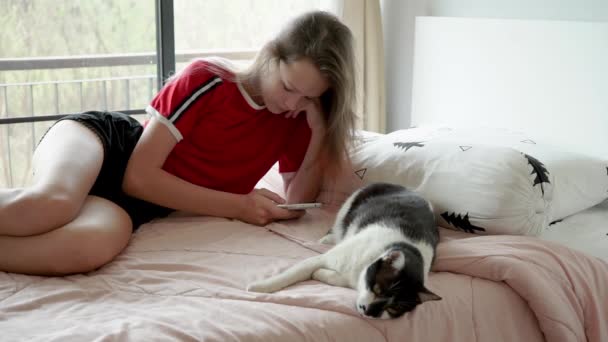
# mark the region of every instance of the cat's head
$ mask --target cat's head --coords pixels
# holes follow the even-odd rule
[[[361,272],[358,287],[357,310],[366,317],[384,319],[396,318],[413,309],[418,305],[427,301],[440,300],[439,296],[428,290],[424,285],[425,274],[422,259],[418,253],[417,257],[411,250],[407,249],[393,249],[388,251]]]

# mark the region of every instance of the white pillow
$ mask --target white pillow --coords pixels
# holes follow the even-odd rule
[[[383,181],[397,183],[419,192],[433,203],[439,225],[473,233],[490,234],[516,234],[537,235],[552,222],[595,205],[608,197],[608,170],[606,162],[585,156],[556,150],[520,133],[502,129],[490,129],[412,128],[366,139],[352,151],[353,171],[337,182],[324,184],[321,200],[328,200],[328,193],[340,193],[345,195],[358,187],[372,182]]]
[[[470,128],[462,128],[452,129],[427,127],[418,129],[435,135],[438,140],[477,144],[490,144],[494,146],[501,146],[510,147],[522,152],[540,161],[546,169],[551,177],[554,188],[551,209],[551,220],[556,221],[596,205],[608,198],[608,160],[590,156],[580,152],[566,151],[520,132],[505,129],[489,128],[476,129]]]

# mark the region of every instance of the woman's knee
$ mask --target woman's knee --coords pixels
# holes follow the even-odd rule
[[[61,189],[52,189],[54,190],[32,191],[30,199],[34,213],[45,213],[42,215],[53,228],[64,225],[68,223],[76,218],[83,204],[83,198],[77,195]]]
[[[13,191],[12,199],[7,200],[3,209],[8,216],[18,218],[24,223],[14,232],[8,232],[9,235],[22,236],[26,236],[42,234],[67,224],[75,218],[76,218],[83,203],[83,200],[75,197],[66,192],[31,188],[24,188]],[[33,219],[23,220],[28,217]]]

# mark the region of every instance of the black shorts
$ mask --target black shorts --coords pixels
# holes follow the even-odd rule
[[[110,112],[91,111],[83,113],[68,115],[58,120],[74,120],[84,125],[96,134],[102,142],[104,150],[104,160],[99,174],[89,194],[108,199],[123,208],[129,215],[133,223],[133,230],[155,218],[165,216],[174,210],[126,195],[122,190],[122,183],[128,160],[137,142],[143,131],[142,125],[135,119],[125,114],[117,112]]]

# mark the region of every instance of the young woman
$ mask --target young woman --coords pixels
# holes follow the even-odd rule
[[[300,216],[301,212],[282,209],[276,204],[312,201],[317,194],[324,171],[344,161],[347,142],[351,140],[354,124],[355,84],[352,35],[348,28],[332,15],[324,12],[310,12],[296,18],[262,49],[250,67],[241,71],[235,69],[226,60],[196,60],[165,85],[146,109],[151,117],[144,127],[128,116],[114,112],[89,112],[67,116],[56,123],[42,139],[33,156],[34,182],[28,188],[0,189],[0,271],[45,275],[59,275],[91,271],[111,261],[127,244],[134,229],[153,218],[167,215],[173,209],[199,214],[232,218],[259,225]],[[286,199],[266,189],[254,189],[255,185],[277,160],[285,183]]]

